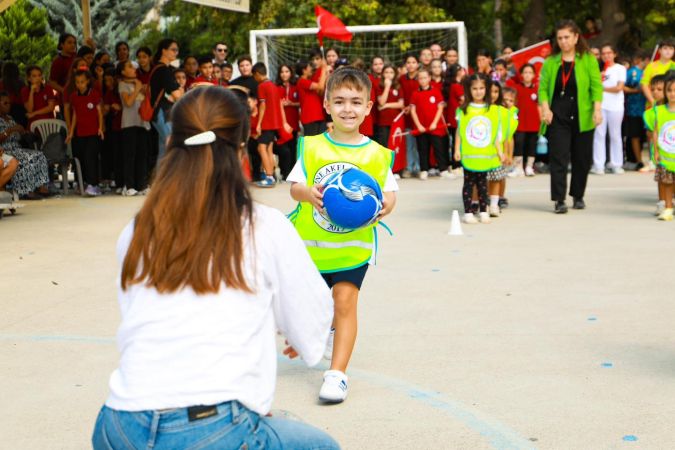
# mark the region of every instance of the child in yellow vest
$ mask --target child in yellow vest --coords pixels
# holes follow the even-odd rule
[[[517,96],[517,89],[510,87],[504,87],[502,90],[502,100],[501,104],[504,108],[505,114],[501,121],[505,160],[505,165],[511,170],[509,166],[513,165],[514,146],[514,137],[518,127],[519,121],[518,117],[519,111],[515,105]],[[506,178],[503,178],[499,184],[499,207],[503,209],[508,207],[508,200],[505,196]]]
[[[491,104],[490,87],[490,80],[484,74],[474,74],[464,79],[464,103],[457,111],[457,117],[458,127],[456,132],[454,156],[455,160],[461,161],[464,170],[464,184],[462,193],[465,210],[464,223],[473,224],[478,222],[472,212],[471,203],[473,188],[477,189],[479,204],[479,219],[481,223],[490,223],[490,217],[487,211],[488,195],[487,180],[489,171],[500,168],[504,158],[500,134],[499,106]]]
[[[329,174],[351,167],[357,167],[373,176],[382,188],[384,199],[380,219],[392,211],[396,202],[395,192],[398,188],[392,172],[393,152],[362,135],[358,128],[373,107],[370,99],[371,83],[365,72],[345,66],[336,71],[328,78],[324,103],[325,110],[332,117],[334,127],[331,132],[300,138],[298,145],[298,161],[288,177],[291,184],[291,197],[300,203],[290,217],[304,242],[310,255],[332,291],[334,302],[333,328],[326,350],[326,358],[331,360],[330,370],[324,372],[324,380],[319,395],[320,400],[330,403],[340,403],[346,398],[348,377],[345,373],[354,347],[357,331],[357,303],[361,286],[376,245],[374,225],[354,230],[343,229],[330,222],[323,209],[323,183]]]
[[[672,176],[666,171],[664,167],[658,164],[654,159],[654,139],[653,132],[655,125],[655,110],[656,106],[661,105],[665,102],[665,75],[657,75],[650,80],[650,90],[653,100],[653,105],[647,108],[643,115],[643,120],[645,125],[647,137],[650,147],[650,153],[651,163],[656,165],[654,178],[657,183],[658,193],[658,200],[656,209],[654,214],[659,217],[665,208],[665,195],[664,190],[665,182],[671,183]]]
[[[673,221],[673,197],[675,189],[675,79],[670,78],[665,84],[665,103],[645,112],[644,116],[646,124],[652,133],[654,160],[658,165],[656,179],[659,184],[659,191],[663,193],[663,199],[665,203],[665,209],[658,215],[658,220]]]

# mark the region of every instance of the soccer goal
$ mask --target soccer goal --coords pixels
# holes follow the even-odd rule
[[[372,58],[377,55],[382,56],[386,62],[396,65],[402,64],[404,56],[408,53],[414,53],[418,55],[421,50],[435,43],[439,43],[444,50],[453,47],[458,50],[459,62],[464,68],[468,66],[467,36],[464,22],[440,22],[436,23],[421,23],[359,26],[347,26],[354,36],[349,44],[325,38],[324,49],[337,48],[341,56],[351,60],[362,58],[368,67]],[[293,28],[285,29],[250,30],[250,52],[254,62],[261,61],[265,63],[271,78],[275,78],[278,67],[282,64],[293,64],[300,59],[307,59],[310,49],[317,47],[318,43],[316,36],[319,28]]]

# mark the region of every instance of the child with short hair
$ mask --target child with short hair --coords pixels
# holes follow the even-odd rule
[[[647,131],[647,137],[650,144],[650,155],[652,163],[656,163],[654,150],[655,140],[653,131],[656,125],[655,107],[665,103],[665,85],[666,77],[663,75],[658,75],[653,77],[650,83],[650,87],[652,98],[654,102],[653,106],[646,110],[643,115],[644,124]],[[671,181],[672,177],[667,173],[661,165],[657,164],[655,170],[655,179],[658,189],[658,200],[655,215],[660,216],[665,209],[666,197],[664,187],[667,182]]]
[[[360,289],[374,252],[375,240],[375,223],[355,230],[340,229],[330,222],[323,209],[323,184],[330,174],[348,167],[358,167],[373,176],[382,188],[384,198],[379,220],[390,213],[395,206],[398,187],[390,169],[394,153],[359,133],[359,128],[373,104],[369,99],[371,84],[367,75],[362,71],[349,67],[340,67],[329,77],[324,105],[334,122],[334,130],[329,133],[301,138],[298,145],[300,157],[288,179],[292,182],[291,196],[300,203],[291,217],[311,256],[327,283],[332,288],[335,305],[333,340],[329,339],[326,352],[331,359],[330,369],[324,373],[324,381],[318,397],[324,402],[341,403],[347,396],[348,378],[345,372],[354,347],[357,331],[357,305]]]
[[[253,76],[258,85],[258,113],[259,117],[257,126],[258,144],[258,152],[260,156],[265,174],[265,178],[261,179],[257,184],[260,187],[268,188],[274,187],[276,183],[275,174],[275,159],[273,151],[274,142],[280,134],[280,130],[283,129],[290,134],[293,131],[286,121],[284,110],[281,103],[281,97],[276,85],[267,77],[267,69],[264,63],[259,62],[254,65],[252,69]]]
[[[659,44],[659,59],[648,64],[645,69],[640,83],[641,87],[650,107],[654,105],[655,100],[652,95],[650,87],[651,79],[655,76],[666,74],[669,70],[675,70],[675,61],[672,60],[675,52],[675,41],[672,39],[664,39]]]
[[[623,90],[626,100],[626,114],[624,132],[626,139],[626,154],[628,162],[627,167],[638,171],[644,167],[642,160],[642,144],[645,134],[643,117],[646,107],[646,99],[640,87],[640,83],[646,66],[649,61],[649,55],[643,50],[638,50],[632,59],[632,66],[627,70],[626,81]]]
[[[231,64],[227,62],[221,65],[221,75],[223,83],[222,82],[223,86],[229,86],[230,82],[232,78],[233,70],[232,64]]]
[[[297,84],[300,106],[300,119],[303,129],[303,136],[312,136],[321,134],[326,131],[327,127],[324,112],[322,106],[322,101],[328,73],[326,66],[325,60],[320,60],[323,69],[317,82],[312,80],[314,70],[312,65],[306,60],[301,60],[296,64],[295,71],[298,77]]]
[[[21,89],[21,98],[27,111],[28,125],[28,129],[34,121],[44,119],[53,119],[57,99],[56,94],[53,89],[45,84],[41,67],[32,65],[26,69],[26,77],[29,84]]]
[[[199,74],[193,81],[189,88],[204,86],[218,85],[218,82],[214,76],[213,77],[214,66],[210,56],[205,56],[198,59],[199,70]]]
[[[442,177],[452,178],[451,173],[447,171],[448,166],[447,149],[447,142],[442,138],[447,134],[445,124],[441,121],[445,104],[441,92],[431,87],[431,75],[429,69],[423,68],[418,71],[417,79],[420,87],[410,98],[410,114],[418,132],[416,138],[420,164],[419,180],[424,180],[428,179],[430,149],[433,145],[435,159]]]
[[[98,196],[102,193],[98,187],[99,177],[98,171],[99,167],[99,156],[101,148],[101,141],[104,137],[103,109],[101,103],[102,98],[100,92],[92,88],[92,76],[88,70],[79,70],[74,74],[75,91],[70,96],[69,102],[72,112],[70,122],[70,126],[65,143],[72,142],[74,156],[80,160],[84,182],[88,185],[84,194],[88,196]]]
[[[509,167],[513,164],[514,144],[514,136],[518,127],[519,121],[519,109],[516,107],[517,93],[516,89],[509,87],[504,87],[502,93],[502,105],[506,111],[506,116],[501,125],[503,134],[504,144],[505,165]],[[501,208],[507,208],[509,204],[508,200],[505,196],[506,182],[506,177],[500,182],[498,206]]]
[[[497,106],[491,104],[490,83],[488,76],[480,73],[476,73],[464,78],[464,102],[457,112],[457,120],[458,126],[455,138],[454,158],[461,162],[464,169],[464,184],[462,192],[465,213],[463,221],[468,224],[474,224],[478,223],[472,211],[472,194],[475,187],[478,193],[480,222],[486,224],[491,222],[487,209],[488,198],[487,177],[487,172],[500,167],[503,155],[500,133],[500,125],[499,110]]]
[[[655,178],[659,185],[659,190],[662,194],[665,208],[658,216],[659,221],[673,221],[673,201],[675,177],[675,144],[672,139],[675,134],[675,76],[665,80],[665,100],[663,104],[656,105],[649,114],[645,111],[645,122],[652,132],[654,160],[658,165],[657,172]]]

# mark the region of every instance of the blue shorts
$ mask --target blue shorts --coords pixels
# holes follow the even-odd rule
[[[359,267],[352,269],[328,273],[321,273],[322,276],[329,288],[333,288],[334,285],[340,282],[348,282],[353,284],[360,290],[364,280],[369,264],[367,263]]]

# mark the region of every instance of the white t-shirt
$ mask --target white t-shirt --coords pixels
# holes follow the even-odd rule
[[[144,94],[141,92],[136,96],[133,106],[127,107],[121,94],[132,94],[135,90],[135,83],[129,82],[123,80],[118,83],[118,89],[122,106],[121,128],[136,127],[142,127],[150,131],[150,126],[149,122],[143,121],[140,116],[139,108],[144,98]]]
[[[627,76],[627,69],[621,64],[615,63],[604,71],[602,74],[602,81],[603,87],[607,88],[616,87],[621,82],[625,83]],[[609,111],[624,111],[624,94],[622,90],[621,92],[615,93],[603,92],[602,109]]]
[[[302,166],[302,161],[298,160],[295,164],[287,179],[288,182],[307,184],[307,179]],[[385,181],[383,192],[394,192],[399,190],[398,185],[390,168]],[[356,145],[361,145],[366,144],[370,140],[367,136],[363,136],[361,142]]]
[[[129,411],[152,410],[214,404],[236,399],[260,415],[268,413],[272,403],[275,386],[277,356],[275,337],[277,327],[308,365],[314,366],[322,359],[333,315],[333,303],[330,291],[314,265],[296,231],[284,215],[272,208],[255,205],[253,237],[244,231],[245,274],[254,294],[224,287],[217,294],[197,295],[190,287],[168,294],[160,294],[153,288],[138,284],[118,291],[122,320],[117,335],[120,362],[110,379],[110,394],[105,404],[113,409]],[[133,234],[134,221],[126,226],[117,243],[117,255],[121,267]]]

